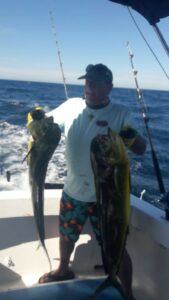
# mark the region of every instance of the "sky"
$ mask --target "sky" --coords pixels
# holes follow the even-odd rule
[[[131,50],[134,55],[133,61],[135,68],[139,72],[137,77],[140,88],[148,89],[169,90],[169,81],[161,69],[142,38],[139,33],[130,16],[126,7],[105,0],[0,0],[0,79],[10,79],[32,81],[52,82],[57,83],[63,82],[59,63],[58,50],[60,51],[60,55],[67,84],[84,84],[76,78],[85,73],[85,69],[88,64],[93,64],[102,63],[106,65],[113,71],[115,87],[124,87],[135,88],[134,78],[131,67],[126,43],[129,42]],[[141,30],[150,44],[169,76],[169,59],[166,53],[158,39],[153,29],[143,17],[136,12],[131,10]],[[161,20],[158,25],[169,45],[169,17]],[[56,31],[56,36],[53,32],[49,11],[52,11],[53,21],[53,25]]]

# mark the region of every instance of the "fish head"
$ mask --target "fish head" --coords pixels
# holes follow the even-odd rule
[[[121,137],[115,132],[114,132],[110,129],[109,129],[107,134],[100,134],[95,137],[92,141],[91,146],[91,151],[93,152],[98,163],[104,166],[104,167],[111,166],[118,164],[119,162],[123,160],[126,153],[125,146],[123,142]]]
[[[113,131],[109,128],[108,127],[108,132],[109,142],[111,146],[110,163],[110,164],[114,165],[125,164],[123,163],[128,163],[128,156],[126,148],[123,140],[119,134]]]
[[[108,129],[108,133],[106,134],[100,134],[95,137],[92,141],[91,145],[92,161],[94,161],[95,168],[97,163],[97,171],[99,175],[102,179],[108,177],[113,168],[114,169],[115,169],[117,165],[128,163],[128,158],[126,149],[121,137],[115,132],[114,132],[110,129]]]

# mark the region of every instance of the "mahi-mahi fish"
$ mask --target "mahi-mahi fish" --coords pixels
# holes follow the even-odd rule
[[[94,177],[97,204],[98,208],[98,214],[101,237],[101,249],[103,264],[105,272],[108,276],[96,290],[90,298],[93,299],[104,289],[110,286],[113,286],[118,289],[122,296],[125,298],[125,294],[121,284],[118,278],[118,273],[122,257],[124,251],[129,221],[130,195],[130,174],[129,161],[126,149],[122,139],[119,135],[108,128],[108,134],[104,135],[98,135],[92,140],[91,147],[91,161]]]
[[[28,114],[28,120],[27,127],[29,130],[31,135],[30,140],[28,144],[28,152],[27,159],[29,167],[29,180],[31,191],[31,196],[35,221],[39,237],[41,244],[47,256],[51,270],[51,264],[49,256],[47,249],[45,245],[45,237],[44,214],[44,188],[45,180],[48,164],[60,140],[61,135],[61,131],[58,125],[53,122],[53,117],[46,117],[45,113],[41,107],[36,107],[33,111]]]

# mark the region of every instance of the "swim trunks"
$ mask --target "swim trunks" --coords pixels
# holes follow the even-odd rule
[[[76,200],[67,195],[65,192],[63,192],[60,204],[60,208],[59,225],[60,233],[63,238],[68,241],[69,240],[76,242],[78,239],[81,232],[88,217],[89,219],[93,229],[93,231],[99,243],[100,243],[100,231],[99,227],[97,210],[97,206],[96,202],[85,202]]]

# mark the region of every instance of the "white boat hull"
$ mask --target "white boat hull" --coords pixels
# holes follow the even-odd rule
[[[41,246],[37,251],[38,242],[38,238],[34,222],[29,191],[19,192],[11,191],[13,192],[0,192],[0,226],[1,230],[0,249],[0,292],[0,299],[5,300],[5,295],[5,291],[35,286],[38,291],[38,277],[49,270],[49,263]],[[137,300],[169,300],[169,287],[168,283],[169,273],[169,240],[168,236],[169,228],[169,224],[164,218],[164,212],[148,203],[144,202],[133,196],[131,198],[132,206],[131,213],[130,232],[127,243],[127,247],[133,262],[133,287],[135,296]],[[87,223],[81,236],[71,257],[71,265],[76,274],[78,279],[86,279],[99,277],[104,275],[102,270],[95,270],[94,266],[101,263],[100,250],[93,236],[89,223]],[[58,224],[59,202],[61,191],[51,190],[53,191],[45,191],[45,214],[46,242],[53,268],[57,267],[59,260],[59,241]]]

